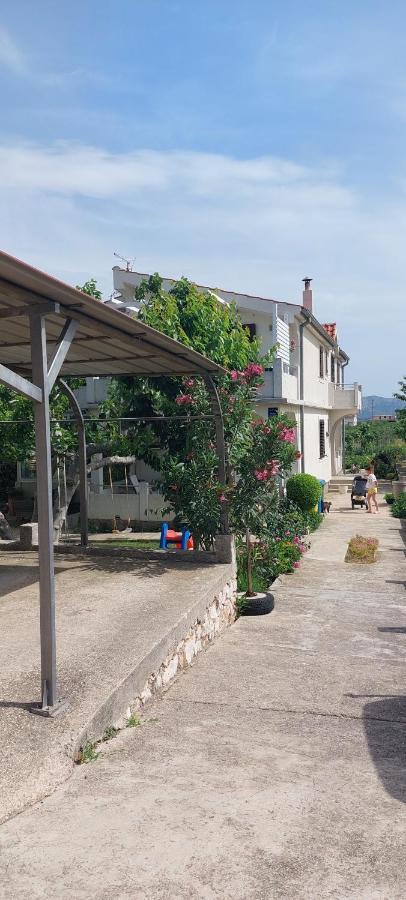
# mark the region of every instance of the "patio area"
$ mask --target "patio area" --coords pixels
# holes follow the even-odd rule
[[[41,669],[38,614],[39,592],[37,554],[8,551],[0,555],[0,636],[1,653],[0,686],[0,787],[2,798],[0,822],[51,791],[72,772],[74,750],[84,733],[97,736],[124,714],[129,704],[142,690],[149,675],[158,669],[168,652],[176,646],[230,576],[231,567],[158,558],[144,560],[81,555],[69,556],[58,555],[55,566],[57,639],[61,696],[70,702],[66,713],[53,720],[32,715],[29,709],[36,700]]]

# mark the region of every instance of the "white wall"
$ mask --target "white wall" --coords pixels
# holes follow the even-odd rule
[[[304,413],[304,424],[305,444],[304,448],[305,466],[306,472],[326,481],[330,480],[332,473],[330,437],[326,436],[329,431],[329,421],[328,412],[324,409],[313,409],[305,408]],[[319,449],[319,425],[320,419],[324,419],[325,425],[325,436],[326,456],[320,460]]]
[[[303,363],[304,397],[305,401],[319,404],[321,408],[327,409],[329,404],[330,362],[330,348],[328,344],[323,342],[322,339],[312,334],[309,328],[304,329],[303,351],[304,359]],[[320,368],[320,346],[322,346],[324,351],[324,369],[325,367],[325,352],[327,349],[328,355],[328,370],[321,379],[319,374]]]

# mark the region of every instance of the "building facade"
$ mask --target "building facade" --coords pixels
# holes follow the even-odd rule
[[[198,285],[204,291],[209,290],[223,302],[235,304],[242,320],[249,329],[251,336],[259,338],[264,355],[274,346],[276,355],[272,366],[265,372],[264,383],[258,394],[256,411],[265,419],[281,412],[287,413],[295,420],[298,446],[302,456],[297,465],[298,471],[305,471],[327,481],[343,471],[343,424],[345,419],[356,416],[361,408],[361,388],[358,383],[346,384],[345,371],[349,358],[338,344],[336,323],[321,324],[314,315],[311,279],[305,279],[301,305]],[[133,291],[147,275],[121,269],[113,267],[114,299],[107,302],[125,311],[136,310]],[[169,291],[175,282],[171,279],[163,279],[163,288]]]

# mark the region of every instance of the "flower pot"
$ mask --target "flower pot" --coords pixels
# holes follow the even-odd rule
[[[257,592],[253,597],[248,597],[244,595],[241,599],[241,616],[251,616],[264,615],[270,613],[274,608],[274,598],[273,594],[267,591],[268,592]]]

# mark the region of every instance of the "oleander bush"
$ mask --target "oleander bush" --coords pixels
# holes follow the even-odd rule
[[[384,498],[386,502],[388,505],[392,505],[394,503],[395,499],[394,494],[392,493],[385,493]]]

